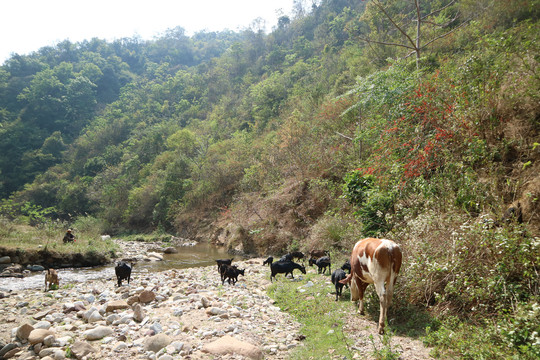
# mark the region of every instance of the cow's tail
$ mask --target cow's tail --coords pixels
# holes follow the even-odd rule
[[[350,274],[344,279],[339,281],[339,283],[346,285],[349,285],[351,282],[351,280],[353,276],[354,275]]]
[[[387,292],[388,306],[390,306],[392,302],[394,287],[401,267],[402,261],[402,253],[399,244],[389,249],[389,255],[391,263],[390,279],[387,284]]]

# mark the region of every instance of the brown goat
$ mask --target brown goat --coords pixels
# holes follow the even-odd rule
[[[45,290],[43,291],[47,291],[47,289],[51,289],[53,285],[59,286],[59,280],[57,271],[53,269],[47,269],[45,276]]]

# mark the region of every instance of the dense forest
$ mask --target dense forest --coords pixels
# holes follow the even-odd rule
[[[97,38],[74,44],[66,40],[26,55],[12,55],[0,68],[0,215],[5,219],[37,225],[58,220],[73,226],[92,223],[103,233],[118,234],[145,232],[169,233],[223,244],[233,251],[260,254],[326,248],[345,255],[359,238],[372,236],[392,238],[404,247],[405,261],[395,297],[407,305],[429,310],[436,321],[425,338],[441,354],[469,358],[537,358],[540,354],[539,268],[540,264],[540,149],[539,0],[406,0],[319,0],[308,4],[295,0],[292,14],[282,16],[269,34],[256,22],[244,31],[202,32],[188,37],[180,26],[148,41],[135,37],[109,42]]]

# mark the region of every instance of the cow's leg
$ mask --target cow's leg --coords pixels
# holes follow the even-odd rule
[[[359,279],[357,279],[358,283],[357,285],[359,288],[359,311],[361,315],[364,315],[365,313],[364,306],[364,302],[363,300],[365,291],[368,285],[369,284],[362,281]]]
[[[385,289],[385,284],[384,280],[375,282],[376,291],[379,297],[380,303],[380,314],[379,319],[378,330],[379,334],[384,334],[385,321],[387,316],[389,294],[386,288]]]
[[[368,284],[357,278],[353,278],[351,282],[351,301],[359,301],[359,311],[362,316],[365,313],[364,308],[364,304],[363,300],[365,289],[367,288]]]

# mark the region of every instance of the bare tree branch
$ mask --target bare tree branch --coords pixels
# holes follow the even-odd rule
[[[383,13],[394,26],[394,27],[404,35],[412,45],[414,48],[415,44],[415,43],[405,31],[395,23],[391,16],[388,14],[379,0],[374,0],[373,2]]]
[[[448,35],[465,25],[465,24],[469,22],[467,21],[469,20],[465,21],[458,26],[447,32],[437,37],[432,39],[423,45],[422,48],[426,47],[427,46],[435,41]]]
[[[448,7],[449,7],[455,3],[456,1],[457,0],[453,0],[445,6],[437,10],[435,10],[421,18],[419,19],[422,20],[423,20],[439,12],[440,12]]]
[[[441,28],[447,27],[448,26],[457,20],[459,13],[460,12],[456,12],[455,16],[450,20],[444,24],[438,24],[436,23],[431,21],[427,21],[423,20],[422,23],[440,27]]]
[[[384,45],[395,46],[402,47],[410,49],[416,49],[415,47],[407,45],[396,43],[391,43],[378,41],[366,38],[358,37],[361,40],[370,43],[374,43]]]
[[[336,131],[337,134],[349,140],[354,141],[354,139],[341,133]]]

